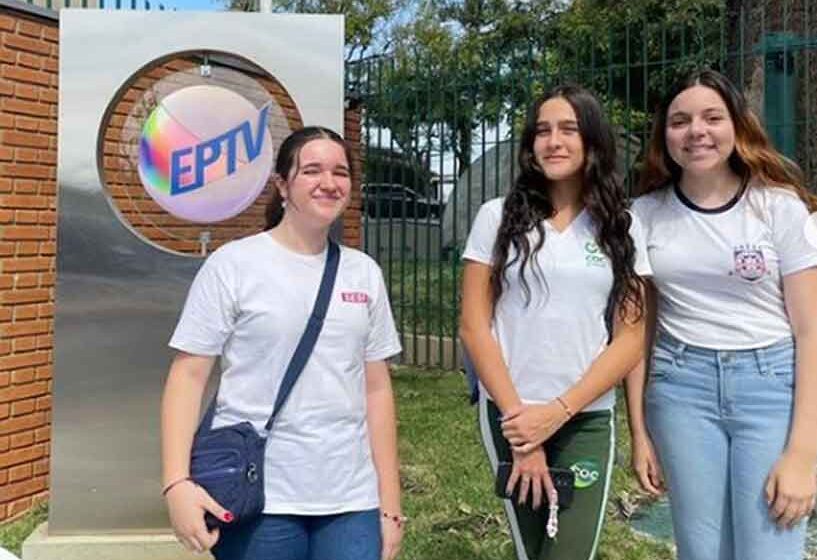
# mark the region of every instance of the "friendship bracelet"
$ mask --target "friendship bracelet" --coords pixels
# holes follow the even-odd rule
[[[387,512],[381,510],[383,517],[392,521],[396,524],[398,528],[402,528],[403,524],[407,522],[408,518],[404,515],[390,514]]]
[[[162,496],[166,496],[167,493],[174,487],[183,482],[190,481],[192,482],[192,478],[189,476],[182,478],[173,481],[166,485],[161,492]]]
[[[562,406],[569,419],[570,418],[572,418],[573,414],[574,414],[572,410],[565,400],[560,396],[557,396],[555,400]]]

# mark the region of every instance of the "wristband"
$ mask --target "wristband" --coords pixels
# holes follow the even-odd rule
[[[562,406],[567,416],[569,420],[574,414],[572,410],[565,400],[560,396],[558,396],[555,400]]]
[[[391,514],[385,511],[381,511],[383,517],[392,521],[396,524],[398,528],[402,528],[403,524],[409,520],[406,516],[397,514]]]
[[[164,487],[161,493],[163,497],[174,487],[183,482],[190,481],[192,482],[192,478],[188,476],[183,478],[177,479],[171,482]]]

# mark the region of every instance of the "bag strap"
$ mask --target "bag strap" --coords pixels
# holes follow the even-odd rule
[[[308,320],[306,328],[299,341],[282,380],[276,399],[273,411],[265,426],[266,431],[270,430],[275,418],[285,403],[299,376],[309,359],[322,329],[325,317],[327,312],[339,266],[340,256],[339,246],[334,241],[329,240],[327,259],[317,297],[311,314]],[[211,429],[215,414],[216,396],[212,400],[205,414],[200,423],[197,433]]]
[[[338,269],[340,257],[340,251],[338,245],[330,239],[327,259],[316,302],[307,324],[306,330],[301,337],[280,386],[273,411],[265,426],[266,431],[270,430],[275,418],[283,406],[300,374],[308,361],[322,328],[331,297]]]

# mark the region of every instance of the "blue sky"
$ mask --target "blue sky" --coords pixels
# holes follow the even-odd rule
[[[210,11],[223,9],[224,4],[215,0],[154,0],[163,4],[166,9],[189,10],[201,10]],[[152,5],[155,2],[151,2]]]

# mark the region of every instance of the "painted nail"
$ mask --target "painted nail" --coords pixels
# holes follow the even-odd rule
[[[234,519],[234,517],[232,513],[228,511],[226,512],[225,513],[223,519],[224,521],[229,523],[233,521]]]

